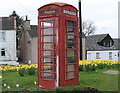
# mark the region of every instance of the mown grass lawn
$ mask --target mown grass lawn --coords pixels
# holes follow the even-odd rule
[[[0,69],[0,93],[1,93],[2,89],[2,71]]]
[[[79,72],[79,82],[80,86],[74,87],[73,86],[64,88],[63,87],[61,88],[57,88],[57,90],[68,90],[77,89],[81,91],[87,91],[87,87],[90,87],[98,89],[98,91],[118,91],[118,75],[108,74],[103,74],[102,72],[106,70],[107,70],[109,69],[104,69],[102,70],[97,70],[97,72]],[[35,86],[34,82],[37,82],[37,72],[36,74],[32,76],[28,75],[26,75],[23,77],[19,76],[17,72],[7,72],[2,75],[3,80],[2,85],[3,85],[2,90],[5,91],[41,91],[37,89],[37,83]],[[19,87],[16,87],[16,84],[19,84]],[[5,83],[8,86],[4,86]],[[10,88],[7,87],[10,86]],[[116,68],[115,70],[117,70]]]
[[[100,91],[118,91],[118,89],[120,89],[119,85],[118,87],[119,83],[118,85],[119,78],[118,74],[106,74],[102,72],[107,70],[109,69],[104,69],[102,70],[96,70],[99,72],[80,72],[79,75],[79,81],[80,85],[82,85],[96,88],[97,89]],[[117,69],[112,69],[115,70]]]
[[[37,83],[35,86],[34,82],[37,82],[37,73],[34,75],[29,76],[31,75],[22,76],[24,77],[20,76],[19,75],[17,72],[7,72],[9,73],[5,73],[1,76],[4,76],[2,77],[3,79],[2,83],[3,85],[2,90],[5,91],[25,91],[30,90],[28,91],[35,90],[37,89]],[[20,87],[16,87],[16,84],[20,85],[18,86]],[[6,84],[5,88],[4,85],[4,84]],[[10,88],[7,87],[10,86]]]

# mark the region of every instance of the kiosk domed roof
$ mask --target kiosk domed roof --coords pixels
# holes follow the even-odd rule
[[[66,3],[60,2],[53,2],[48,4],[47,4],[40,7],[38,10],[46,6],[51,5],[56,5],[61,7],[67,5],[74,7],[76,10],[77,8],[72,5]]]
[[[48,4],[52,4],[62,6],[67,5],[67,3],[59,2],[55,2],[51,3]]]

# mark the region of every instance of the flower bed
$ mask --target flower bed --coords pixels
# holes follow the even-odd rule
[[[118,67],[120,63],[120,61],[105,60],[90,60],[92,61],[88,60],[82,60],[84,61],[79,61],[79,71],[95,71],[98,67],[98,69],[109,68],[118,68]],[[28,65],[24,65],[20,64],[20,65],[11,66],[9,65],[3,66],[5,65],[0,66],[0,70],[2,70],[2,73],[7,72],[13,72],[17,71],[17,72],[21,70],[22,69],[24,69],[26,71],[32,68],[35,68],[37,71],[38,66],[35,64]],[[47,66],[45,67],[43,68],[46,69],[47,69],[51,66]]]
[[[82,60],[84,61],[79,61],[79,71],[96,71],[97,69],[110,68],[108,69],[113,68],[118,68],[120,64],[120,61],[104,60],[90,60],[92,61],[88,60]]]

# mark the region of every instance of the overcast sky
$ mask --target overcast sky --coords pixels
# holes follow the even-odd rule
[[[90,20],[88,21],[93,21],[97,28],[95,35],[96,34],[103,34],[108,33],[112,36],[110,37],[117,38],[118,36],[118,1],[120,0],[81,0],[82,4],[82,20],[85,21]],[[22,15],[25,20],[25,16],[28,15],[28,17],[31,21],[31,25],[35,25],[37,24],[38,8],[46,4],[53,2],[62,2],[66,3],[71,4],[77,8],[78,10],[78,1],[80,0],[1,0],[0,3],[0,17],[9,16],[12,12],[14,9],[21,17]]]

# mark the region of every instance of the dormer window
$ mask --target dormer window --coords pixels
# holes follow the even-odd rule
[[[1,41],[6,41],[6,32],[1,32],[1,33],[0,37]]]
[[[106,42],[103,42],[103,46],[106,46]]]
[[[101,42],[98,42],[99,45],[106,47],[111,47],[113,44],[112,40],[105,40]]]
[[[112,41],[110,39],[110,46],[112,46]]]

